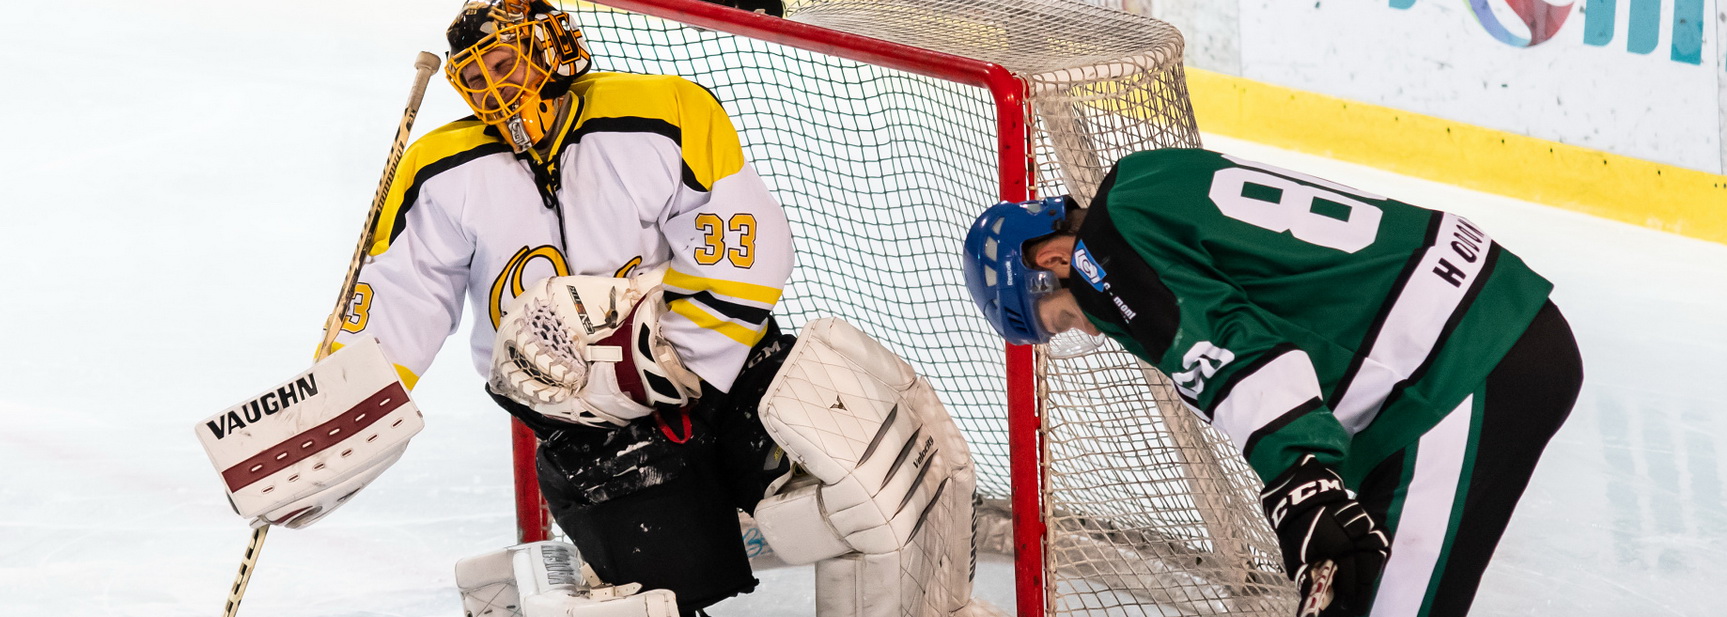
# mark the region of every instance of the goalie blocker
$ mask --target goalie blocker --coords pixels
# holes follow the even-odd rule
[[[288,381],[198,423],[194,430],[224,482],[232,508],[254,526],[276,525],[294,528],[306,527],[336,509],[400,458],[410,438],[423,428],[422,416],[376,340],[368,337],[343,348]]]

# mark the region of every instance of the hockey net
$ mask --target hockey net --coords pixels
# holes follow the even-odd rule
[[[1139,149],[1199,146],[1182,70],[1180,35],[1163,22],[1062,0],[792,0],[784,20],[690,0],[602,0],[606,6],[566,2],[593,49],[595,70],[682,75],[710,89],[730,112],[753,165],[784,205],[797,243],[797,264],[775,316],[792,333],[811,318],[842,316],[906,358],[931,381],[969,440],[978,468],[980,550],[1014,555],[1018,615],[1285,615],[1293,612],[1294,595],[1282,574],[1274,537],[1259,514],[1256,478],[1230,445],[1182,406],[1166,378],[1114,346],[1079,358],[1057,359],[1027,347],[1005,347],[974,309],[959,268],[960,242],[978,212],[993,202],[1071,193],[1084,204],[1116,158]],[[524,541],[555,533],[533,483],[532,436],[517,430],[518,510]]]

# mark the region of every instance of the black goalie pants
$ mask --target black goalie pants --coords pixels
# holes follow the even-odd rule
[[[554,422],[495,394],[492,398],[535,430],[541,441],[537,459],[540,487],[555,520],[601,579],[611,584],[641,583],[647,589],[669,589],[676,594],[680,610],[685,616],[729,597],[753,590],[756,585],[740,533],[738,510],[752,512],[771,482],[787,471],[789,464],[762,427],[755,408],[795,340],[770,325],[769,334],[755,347],[729,394],[704,386],[704,394],[695,406],[641,418],[619,429],[597,429]]]
[[[1413,445],[1385,459],[1363,479],[1357,496],[1363,505],[1391,534],[1391,555],[1374,596],[1370,615],[1377,617],[1449,617],[1466,615],[1482,576],[1545,447],[1570,413],[1582,382],[1582,363],[1572,332],[1557,308],[1550,301],[1476,392]]]

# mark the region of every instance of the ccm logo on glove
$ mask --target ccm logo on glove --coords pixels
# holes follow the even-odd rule
[[[1317,495],[1329,491],[1343,491],[1342,480],[1334,478],[1324,478],[1307,482],[1290,489],[1283,499],[1279,500],[1272,508],[1268,514],[1273,528],[1280,525],[1292,506],[1298,505]]]

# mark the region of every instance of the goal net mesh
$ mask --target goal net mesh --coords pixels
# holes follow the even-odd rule
[[[595,70],[684,76],[712,91],[731,115],[752,164],[783,205],[793,226],[797,263],[775,315],[794,334],[808,319],[843,316],[911,362],[935,387],[971,444],[978,470],[980,549],[1012,552],[1005,519],[1010,480],[1003,342],[979,315],[966,289],[959,262],[961,241],[978,212],[996,200],[1004,171],[997,155],[996,114],[1023,114],[1033,129],[1036,188],[1040,195],[1073,194],[1083,205],[1116,158],[1139,149],[1199,146],[1182,75],[1180,34],[1162,22],[1060,0],[959,1],[793,0],[787,18],[813,25],[999,64],[1027,81],[1030,108],[999,110],[987,90],[671,21],[583,3],[566,2],[593,51]],[[1164,377],[1114,346],[1073,360],[1037,355],[1038,390],[1043,416],[1046,611],[1079,615],[1289,614],[1294,596],[1283,577],[1274,538],[1258,513],[1257,480],[1230,445],[1180,405]]]

